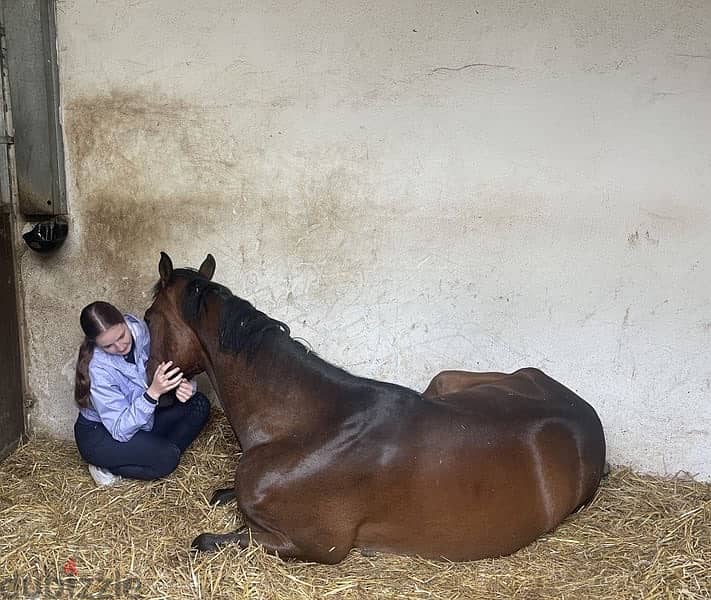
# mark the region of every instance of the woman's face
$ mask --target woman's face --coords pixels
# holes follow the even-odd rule
[[[99,335],[95,341],[97,346],[108,354],[126,356],[130,351],[132,344],[132,336],[127,324],[124,322],[111,327]]]

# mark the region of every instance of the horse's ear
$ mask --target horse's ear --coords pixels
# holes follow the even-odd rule
[[[214,274],[216,267],[216,263],[214,257],[210,254],[208,254],[199,269],[199,273],[208,280],[211,280]]]
[[[173,266],[172,262],[170,258],[165,252],[161,252],[161,258],[159,264],[159,271],[161,283],[165,287],[170,279],[173,271]]]

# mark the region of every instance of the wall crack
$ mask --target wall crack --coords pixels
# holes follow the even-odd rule
[[[471,63],[456,67],[448,67],[446,66],[436,67],[432,69],[432,73],[441,72],[457,72],[473,68],[483,68],[502,69],[515,70],[515,67],[509,65],[505,65],[485,63]]]

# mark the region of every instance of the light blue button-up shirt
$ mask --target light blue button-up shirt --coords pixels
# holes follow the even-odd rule
[[[134,342],[134,352],[135,364],[128,362],[123,356],[109,354],[95,346],[93,357],[89,364],[90,390],[90,406],[80,409],[81,415],[92,421],[101,422],[116,441],[127,442],[138,430],[151,431],[154,423],[154,413],[157,405],[146,400],[144,394],[148,386],[145,370],[150,350],[150,336],[148,328],[144,321],[128,313],[123,317],[131,332]]]

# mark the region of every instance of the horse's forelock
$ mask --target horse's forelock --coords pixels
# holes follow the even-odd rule
[[[197,317],[204,302],[207,289],[209,283],[206,279],[200,278],[196,278],[188,282],[184,290],[182,310],[183,316],[189,321],[194,321]]]
[[[196,269],[189,268],[184,268],[174,269],[171,275],[170,280],[171,282],[175,279],[179,277],[195,277],[195,275],[199,273]],[[152,287],[151,291],[152,295],[152,299],[155,300],[156,298],[165,287],[162,279],[158,279]]]
[[[217,283],[211,281],[207,279],[194,270],[186,270],[182,273],[178,273],[179,276],[187,277],[188,279],[183,292],[182,309],[183,316],[189,321],[194,321],[198,316],[201,310],[205,304],[209,295],[213,294],[225,299],[230,297],[234,297],[229,289]]]

